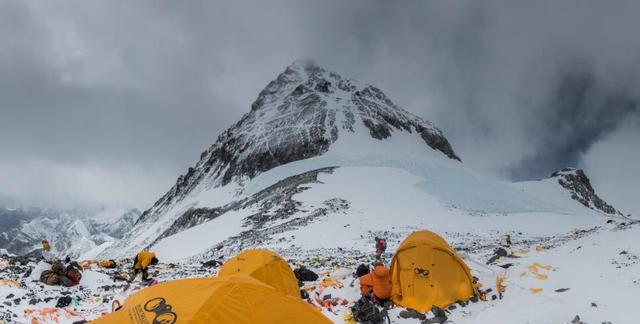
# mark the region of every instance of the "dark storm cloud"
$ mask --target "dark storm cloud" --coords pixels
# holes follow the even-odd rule
[[[560,77],[551,86],[551,95],[541,103],[544,107],[541,113],[536,113],[525,126],[529,128],[529,134],[536,134],[538,143],[536,152],[510,168],[515,179],[529,179],[539,177],[548,177],[549,171],[562,166],[578,166],[583,155],[589,151],[593,145],[615,130],[629,116],[637,113],[640,100],[637,84],[610,80],[604,80],[588,65],[577,63],[571,63],[559,69]]]
[[[636,41],[638,2],[599,3],[543,1],[530,2],[452,1],[441,2],[337,1],[188,1],[92,1],[46,2],[2,1],[0,11],[0,196],[53,203],[78,202],[149,205],[176,179],[223,130],[247,111],[258,92],[288,64],[299,57],[309,57],[330,69],[379,86],[397,103],[434,122],[443,129],[466,163],[480,169],[522,178],[543,176],[567,164],[577,164],[595,143],[617,130],[622,119],[638,114],[635,109],[640,48]]]

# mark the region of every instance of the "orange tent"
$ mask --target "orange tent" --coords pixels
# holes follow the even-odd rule
[[[424,313],[430,310],[433,305],[443,308],[457,301],[465,301],[478,293],[473,281],[469,268],[443,238],[430,231],[423,230],[412,233],[401,243],[392,260],[391,264],[392,298],[395,304]]]
[[[300,292],[297,280],[292,270],[286,261],[281,256],[274,252],[261,249],[250,249],[242,252],[225,262],[220,269],[218,275],[219,277],[237,274],[246,274],[271,286],[282,293],[294,297],[300,298]]]
[[[177,323],[258,323],[294,323],[317,324],[332,323],[328,319],[311,305],[298,298],[294,298],[282,294],[271,287],[249,276],[242,274],[213,278],[183,279],[158,284],[147,288],[127,298],[121,309],[97,319],[91,323],[100,324],[118,324],[129,323],[133,324],[154,323],[172,324]]]

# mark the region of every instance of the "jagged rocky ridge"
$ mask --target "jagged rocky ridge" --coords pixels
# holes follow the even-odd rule
[[[579,202],[586,207],[592,209],[596,209],[604,213],[612,215],[622,215],[622,213],[617,210],[611,205],[606,202],[597,195],[594,190],[589,179],[582,169],[570,168],[564,168],[553,173],[551,177],[557,179],[559,184],[570,192],[571,198]]]
[[[328,151],[329,147],[345,132],[353,132],[357,122],[364,125],[372,137],[381,140],[391,137],[396,130],[418,134],[429,148],[439,151],[454,160],[460,160],[441,131],[428,122],[395,105],[382,91],[372,85],[361,85],[356,81],[325,70],[310,62],[296,61],[263,89],[251,107],[251,111],[242,117],[240,121],[222,133],[211,147],[202,153],[199,162],[178,178],[174,186],[149,209],[144,212],[138,223],[154,218],[168,207],[180,201],[200,185],[214,187],[228,184],[232,181],[252,177],[283,164],[320,155]]]

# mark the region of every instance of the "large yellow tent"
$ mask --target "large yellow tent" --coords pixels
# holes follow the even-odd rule
[[[390,269],[392,281],[392,298],[395,304],[424,313],[430,310],[433,305],[443,308],[457,301],[465,301],[474,295],[478,293],[468,267],[442,237],[430,231],[423,230],[412,233],[401,243],[392,260]]]
[[[294,298],[284,295],[273,288],[247,275],[239,275],[211,278],[183,279],[158,284],[147,288],[127,298],[121,309],[91,322],[97,324],[123,324],[128,323],[135,324],[152,323],[156,324],[193,323],[302,323],[308,324],[317,323],[332,323],[328,319],[312,306],[298,298]]]
[[[219,277],[237,274],[246,274],[271,286],[284,294],[300,298],[300,292],[297,280],[292,270],[286,261],[279,255],[271,251],[260,249],[250,249],[242,252],[225,262],[220,269],[218,275]]]

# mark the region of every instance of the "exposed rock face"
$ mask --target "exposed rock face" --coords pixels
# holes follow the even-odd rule
[[[261,173],[287,163],[317,156],[327,152],[332,144],[345,134],[352,133],[362,124],[367,129],[372,137],[381,140],[389,138],[397,131],[418,134],[429,148],[440,151],[451,159],[460,160],[441,131],[428,122],[395,105],[381,90],[369,85],[362,85],[355,81],[325,70],[309,62],[296,61],[262,90],[251,107],[251,111],[242,117],[240,121],[222,133],[211,147],[202,153],[200,161],[177,179],[176,184],[148,210],[144,212],[137,223],[155,218],[170,206],[180,201],[198,187],[203,188],[217,187],[246,178],[252,178]]]
[[[229,203],[221,207],[209,208],[194,208],[190,209],[184,213],[174,222],[172,226],[158,237],[154,243],[164,238],[205,222],[216,218],[228,212],[252,207],[256,207],[257,212],[245,218],[243,226],[254,231],[262,230],[269,227],[269,223],[285,220],[300,210],[300,204],[291,197],[309,188],[302,185],[317,182],[318,173],[332,173],[335,168],[331,167],[306,172],[294,176],[288,177],[268,187],[249,197]],[[348,202],[342,205],[334,203],[331,211],[335,211],[348,208]]]
[[[595,192],[588,178],[582,169],[568,168],[562,168],[564,169],[554,172],[550,177],[557,178],[559,184],[570,192],[572,198],[589,208],[599,210],[607,214],[616,215],[623,215],[619,211],[599,197]]]

